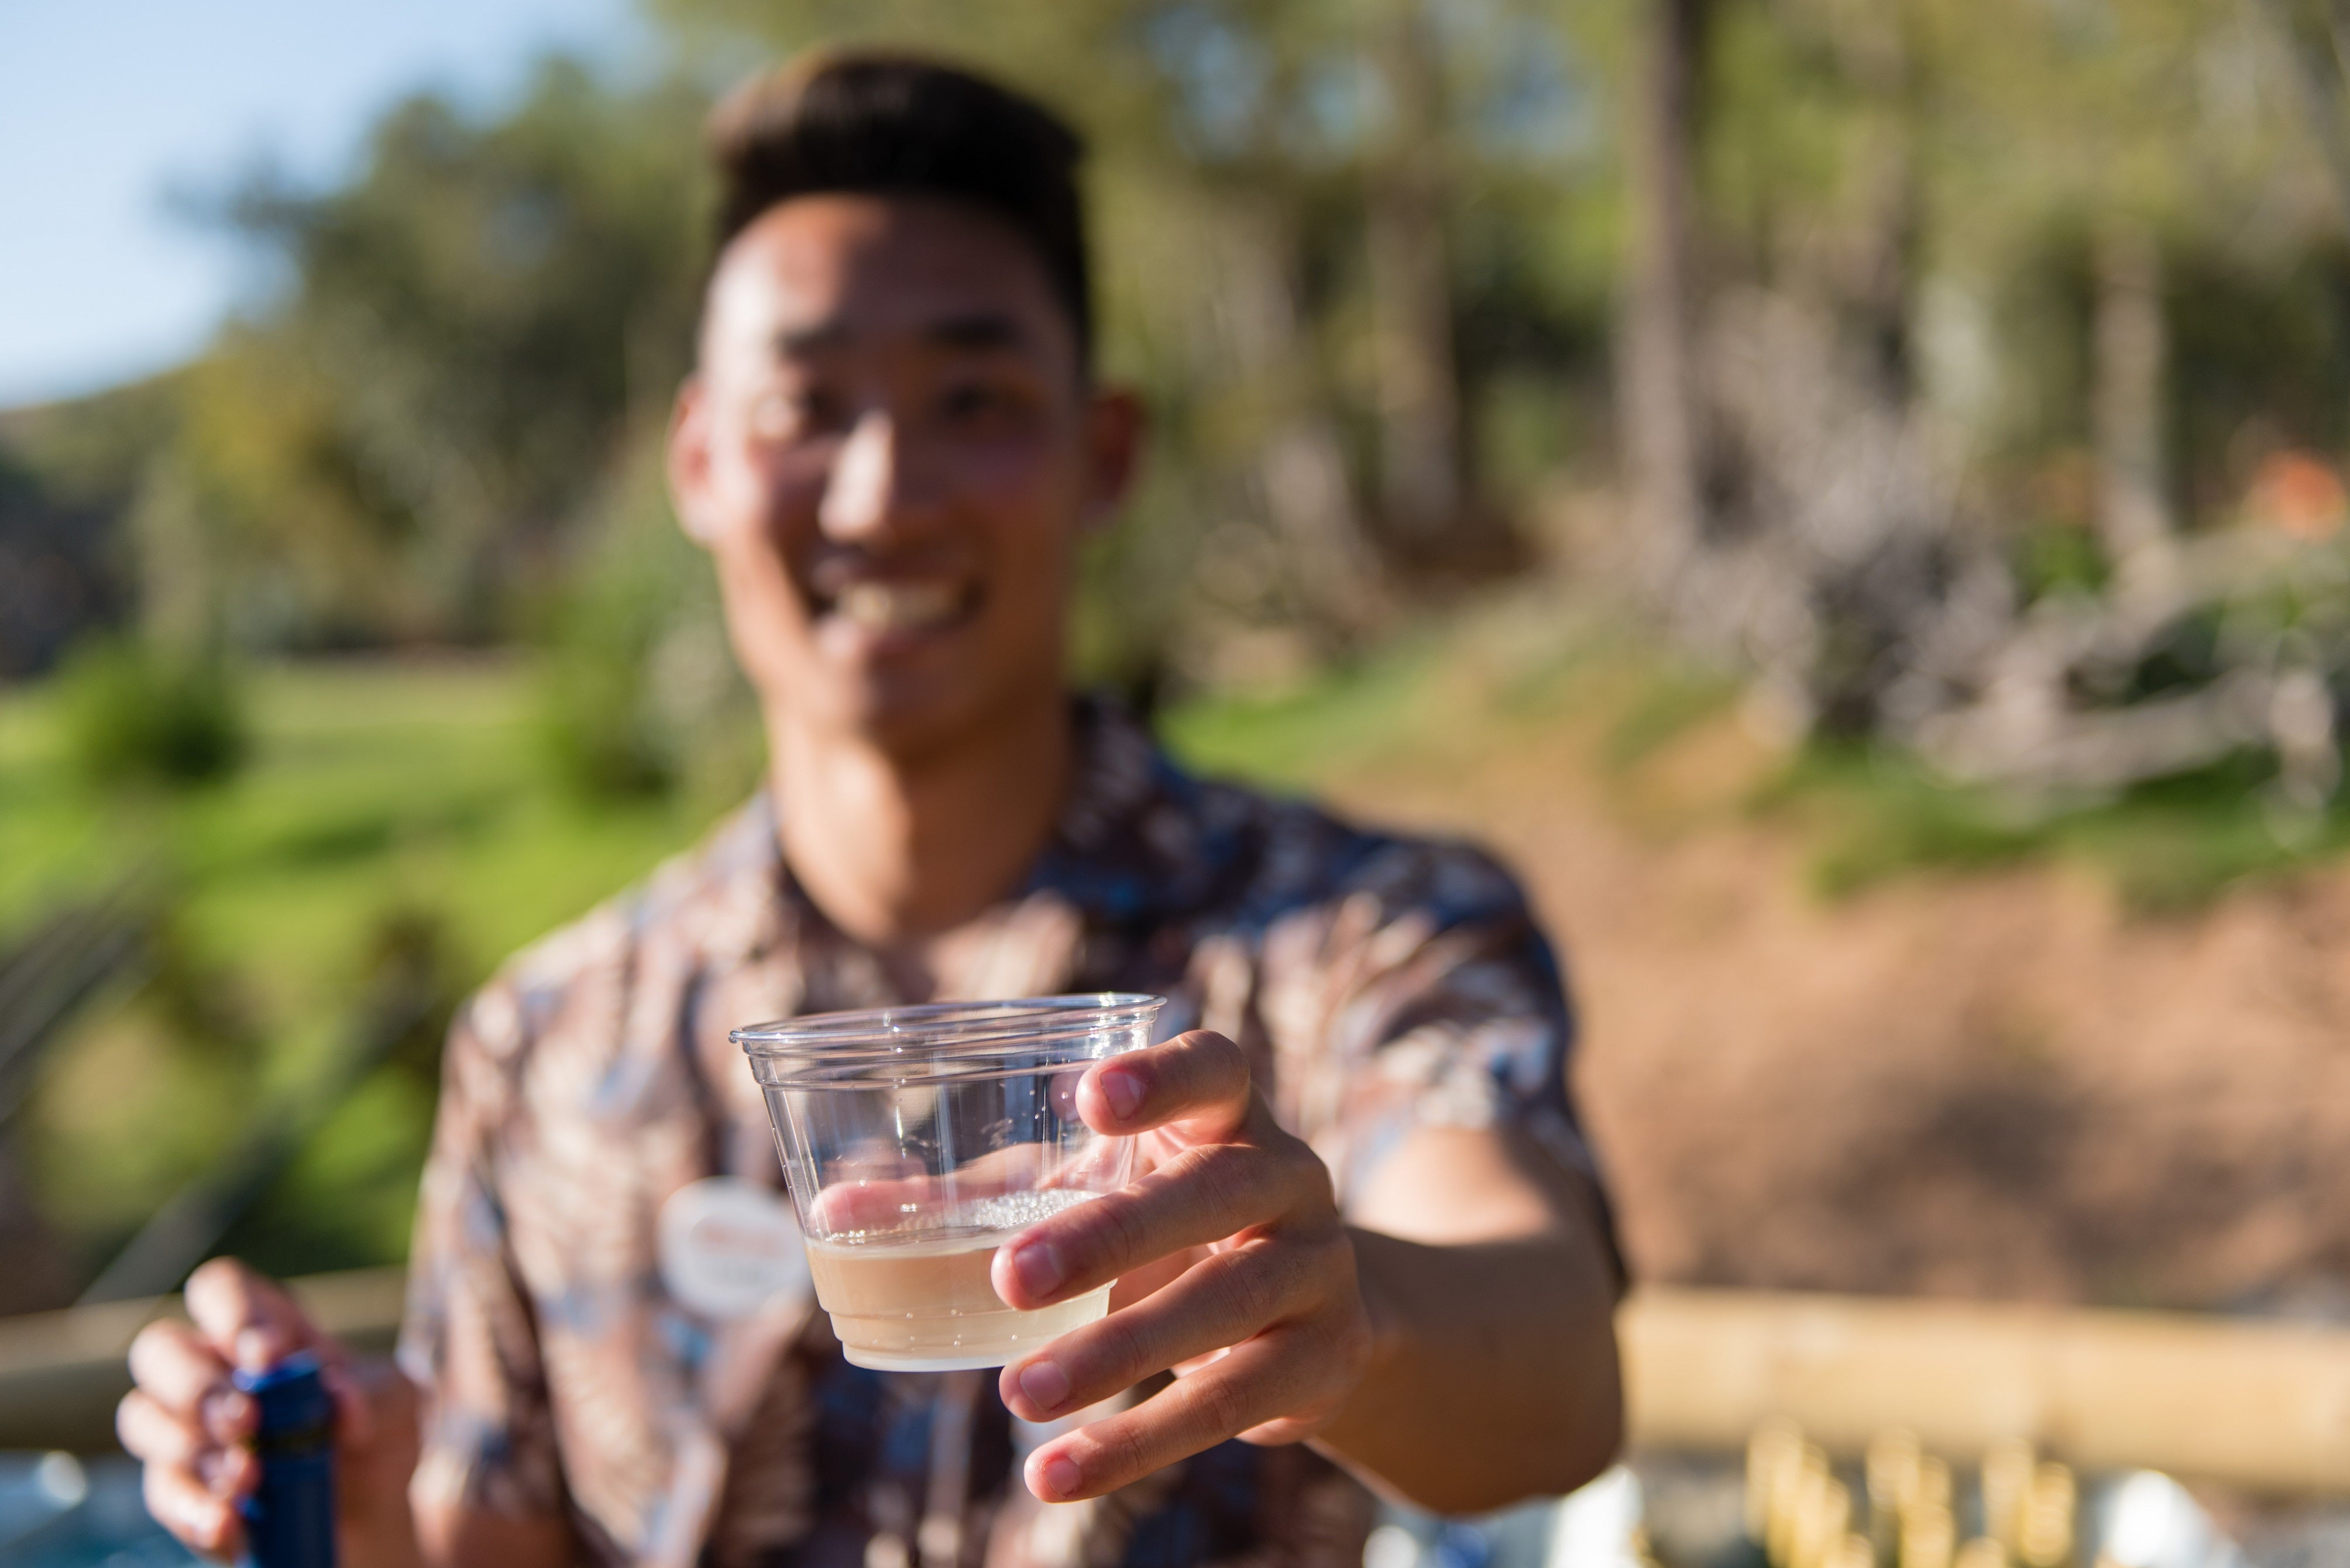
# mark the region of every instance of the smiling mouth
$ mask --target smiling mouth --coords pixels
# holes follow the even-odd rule
[[[967,618],[977,606],[977,586],[933,580],[868,580],[849,582],[832,594],[813,596],[813,607],[818,618],[836,618],[872,634],[918,633],[947,628]]]

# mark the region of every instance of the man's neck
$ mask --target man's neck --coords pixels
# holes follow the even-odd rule
[[[893,756],[858,736],[813,730],[775,713],[768,717],[782,853],[796,881],[831,921],[850,938],[880,950],[951,931],[1008,896],[1048,839],[1058,815],[1073,761],[1067,704],[1056,694],[976,726],[969,735],[911,760]]]

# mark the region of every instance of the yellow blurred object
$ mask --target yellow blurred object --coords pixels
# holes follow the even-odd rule
[[[1849,1532],[1835,1547],[1825,1568],[1877,1568],[1877,1553],[1868,1537]]]
[[[2033,1471],[2023,1505],[2018,1534],[2016,1556],[2027,1568],[2068,1568],[2075,1557],[2075,1519],[2077,1505],[2077,1484],[2071,1468],[2058,1463],[2043,1463]]]
[[[1981,1480],[1985,1535],[1998,1543],[2010,1557],[2018,1554],[2024,1503],[2034,1476],[2036,1456],[2032,1444],[2018,1438],[1993,1444],[1982,1460]]]
[[[1870,1440],[1866,1452],[1866,1474],[1868,1497],[1873,1508],[1895,1513],[1908,1501],[1916,1485],[1923,1450],[1916,1435],[1907,1429],[1896,1428],[1879,1432]]]
[[[1761,1545],[1772,1540],[1771,1524],[1793,1469],[1800,1466],[1803,1446],[1802,1431],[1792,1422],[1776,1419],[1759,1426],[1747,1441],[1744,1511],[1747,1538]]]
[[[1766,1554],[1775,1568],[1793,1568],[1798,1532],[1804,1518],[1810,1498],[1829,1478],[1829,1468],[1825,1451],[1807,1442],[1798,1446],[1793,1464],[1783,1464],[1773,1499],[1765,1542]]]
[[[1923,1506],[1939,1508],[1946,1513],[1950,1511],[1953,1497],[1951,1476],[1948,1463],[1940,1458],[1927,1456],[1921,1459],[1912,1496],[1905,1505],[1905,1511],[1911,1507]]]
[[[1788,1568],[1831,1568],[1832,1557],[1851,1530],[1852,1502],[1847,1486],[1827,1475],[1823,1466],[1817,1482],[1807,1490],[1794,1532],[1793,1548]]]
[[[1917,1435],[1902,1428],[1882,1431],[1871,1438],[1866,1450],[1865,1472],[1869,1511],[1869,1539],[1877,1563],[1890,1564],[1898,1554],[1900,1513],[1917,1495],[1923,1453]]]
[[[1775,1568],[1792,1568],[1799,1531],[1812,1494],[1826,1477],[1827,1468],[1825,1453],[1811,1443],[1800,1444],[1793,1462],[1783,1466],[1773,1497],[1765,1552]]]
[[[1998,1541],[1982,1535],[1970,1540],[1961,1547],[1956,1556],[1954,1568],[2007,1568],[2009,1558],[2006,1551]]]
[[[1921,1499],[1904,1512],[1899,1550],[1899,1568],[1954,1568],[1955,1522],[1948,1504],[1929,1502]]]

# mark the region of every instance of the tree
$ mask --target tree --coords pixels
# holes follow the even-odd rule
[[[1387,108],[1385,129],[1371,152],[1366,183],[1366,245],[1379,420],[1380,502],[1391,532],[1426,555],[1440,553],[1444,531],[1461,520],[1463,482],[1459,378],[1452,341],[1453,293],[1445,236],[1449,213],[1443,57],[1422,0],[1394,4],[1373,47]]]
[[[1705,534],[1705,438],[1698,366],[1698,152],[1703,57],[1712,0],[1648,0],[1642,7],[1627,141],[1629,207],[1620,367],[1627,457],[1638,527],[1651,576],[1668,584],[1681,573]]]
[[[542,592],[561,570],[568,524],[612,465],[629,423],[660,417],[686,363],[695,291],[693,143],[700,98],[681,84],[624,93],[560,57],[545,63],[518,109],[481,123],[430,94],[400,104],[375,130],[362,174],[348,187],[318,193],[296,191],[265,171],[250,177],[224,202],[224,219],[283,264],[290,286],[250,320],[232,327],[192,372],[180,457],[184,501],[242,563],[242,620],[291,600],[295,623],[262,634],[307,640],[381,638],[481,639],[503,625],[515,595]]]

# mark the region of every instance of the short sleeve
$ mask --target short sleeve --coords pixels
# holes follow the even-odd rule
[[[1263,979],[1266,1021],[1275,1044],[1285,1117],[1331,1164],[1342,1205],[1351,1204],[1378,1164],[1418,1126],[1513,1127],[1592,1184],[1611,1254],[1616,1246],[1603,1178],[1581,1127],[1569,1084],[1576,1026],[1561,964],[1513,879],[1487,856],[1467,846],[1388,841],[1365,857],[1332,902],[1284,921],[1267,935]]]
[[[420,1500],[522,1517],[556,1516],[564,1511],[561,1471],[534,1316],[515,1267],[498,1189],[496,1154],[514,1110],[514,1068],[522,1045],[519,1011],[503,983],[494,983],[462,1010],[448,1040],[433,1139],[423,1176],[410,1263],[406,1313],[398,1349],[400,1368],[424,1393],[425,1415],[414,1492]]]

